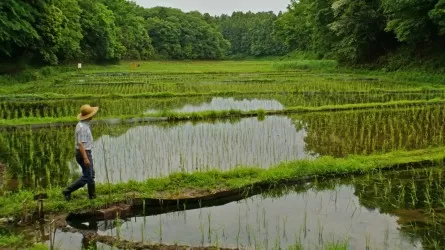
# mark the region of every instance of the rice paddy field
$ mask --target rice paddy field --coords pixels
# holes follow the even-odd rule
[[[57,73],[22,83],[0,78],[0,183],[1,188],[0,218],[16,217],[29,201],[24,198],[41,192],[57,193],[82,174],[74,158],[74,127],[80,106],[87,103],[101,107],[93,123],[94,147],[93,155],[99,192],[107,187],[136,186],[147,181],[184,176],[204,176],[209,173],[233,173],[239,178],[248,171],[271,171],[273,183],[266,188],[245,193],[242,197],[228,197],[222,202],[205,202],[196,206],[179,205],[175,208],[153,211],[146,208],[135,210],[130,217],[107,220],[70,220],[67,227],[79,230],[68,232],[48,222],[24,228],[8,225],[0,226],[5,234],[17,235],[9,241],[0,239],[0,247],[25,248],[31,246],[22,242],[39,242],[43,248],[62,249],[132,249],[135,245],[112,244],[102,238],[112,238],[114,243],[127,242],[155,245],[184,245],[202,249],[206,247],[236,249],[445,249],[445,203],[443,158],[432,157],[428,152],[441,152],[445,147],[445,76],[424,73],[365,71],[338,68],[334,61],[229,61],[225,62],[137,62],[126,62],[112,66],[86,66],[79,72],[60,67]],[[353,157],[379,157],[388,161],[397,161],[395,151],[407,156],[425,152],[419,159],[437,159],[427,164],[406,164],[403,168],[379,171],[370,166],[368,171],[346,175],[329,162],[343,161],[354,166]],[[333,175],[316,174],[316,178],[305,181],[282,179],[276,166],[301,163],[321,166]],[[61,195],[49,201],[50,212],[63,214],[66,206]],[[215,187],[196,177],[196,187],[213,192]],[[88,203],[82,192],[73,198]],[[91,239],[91,233],[101,238]],[[194,189],[192,181],[187,190]],[[306,171],[317,173],[315,168]]]

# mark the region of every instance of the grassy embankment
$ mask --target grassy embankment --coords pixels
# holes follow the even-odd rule
[[[166,178],[150,179],[143,182],[137,182],[131,181],[126,183],[112,184],[102,184],[97,186],[98,199],[90,203],[84,190],[74,194],[72,202],[65,202],[61,194],[61,187],[44,190],[50,196],[45,205],[45,211],[51,213],[63,213],[101,207],[113,202],[123,202],[129,198],[127,194],[137,195],[138,198],[173,199],[181,198],[185,192],[208,194],[228,190],[242,188],[248,188],[257,184],[267,184],[272,185],[290,180],[296,180],[311,177],[328,177],[334,175],[361,174],[386,169],[394,169],[400,165],[424,162],[431,162],[438,165],[442,164],[445,157],[445,147],[411,151],[399,151],[380,155],[362,156],[350,156],[342,158],[323,157],[313,161],[303,160],[286,163],[267,169],[245,167],[225,172],[215,170],[206,172],[199,172],[191,174],[179,173],[173,174]],[[35,205],[33,198],[34,192],[23,190],[17,193],[8,193],[0,197],[0,217],[20,216],[24,212],[34,211]]]

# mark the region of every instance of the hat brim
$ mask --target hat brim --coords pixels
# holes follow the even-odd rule
[[[99,109],[99,107],[92,107],[93,110],[94,111],[89,114],[84,116],[81,115],[83,114],[78,114],[77,119],[81,121],[86,120],[90,118],[91,118],[96,115]]]

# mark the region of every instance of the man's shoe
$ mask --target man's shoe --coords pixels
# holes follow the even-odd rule
[[[71,195],[68,191],[64,190],[62,193],[64,196],[66,201],[70,201],[71,199]]]
[[[89,199],[91,200],[96,198],[96,192],[95,183],[91,184],[88,184],[87,188],[88,186],[88,189]]]

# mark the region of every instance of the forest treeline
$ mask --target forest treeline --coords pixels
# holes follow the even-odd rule
[[[363,64],[385,64],[394,69],[415,63],[420,64],[425,63],[432,67],[443,67],[445,63],[445,0],[292,0],[285,12],[277,14],[272,12],[252,13],[235,12],[231,15],[213,16],[196,12],[185,13],[177,9],[157,7],[153,8],[144,8],[131,1],[122,0],[3,0],[0,3],[0,61],[26,65],[33,64],[56,65],[74,61],[113,62],[121,60],[174,59],[215,59],[272,56],[284,55],[292,51],[309,52],[319,58],[331,58],[350,65]]]

